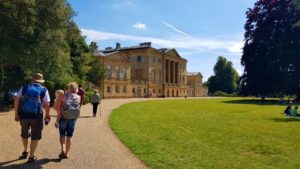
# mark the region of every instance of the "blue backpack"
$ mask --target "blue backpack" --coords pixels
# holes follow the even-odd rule
[[[20,112],[23,113],[27,113],[36,114],[42,113],[42,103],[43,97],[44,97],[46,92],[46,88],[38,84],[32,84],[28,85],[24,85],[22,89],[22,94],[20,108]]]

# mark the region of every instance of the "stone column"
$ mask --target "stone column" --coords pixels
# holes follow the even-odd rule
[[[169,82],[168,81],[168,60],[165,60],[164,67],[164,77],[163,75],[165,83]]]
[[[168,83],[171,83],[171,61],[169,59],[168,68]]]

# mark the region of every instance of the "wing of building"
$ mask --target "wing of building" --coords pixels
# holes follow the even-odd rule
[[[94,55],[98,57],[106,71],[106,75],[100,87],[104,98],[119,98],[142,97],[182,97],[186,96],[193,97],[207,96],[208,91],[206,87],[203,87],[202,82],[203,77],[200,72],[196,73],[187,73],[186,68],[187,60],[181,57],[175,49],[166,49],[168,48],[156,49],[151,46],[151,42],[147,42],[137,45],[139,46],[123,47],[117,42],[115,48],[108,47],[104,50],[95,50]]]

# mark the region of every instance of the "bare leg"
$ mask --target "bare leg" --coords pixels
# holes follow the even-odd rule
[[[22,152],[28,152],[28,138],[24,139],[25,138],[22,138],[23,148],[24,146],[24,151]]]
[[[65,136],[62,136],[61,134],[60,139],[61,149],[61,153],[64,153],[65,152],[64,149],[66,142]]]
[[[66,156],[68,157],[69,156],[69,152],[71,147],[71,137],[67,137],[66,144]]]
[[[38,140],[31,140],[30,149],[30,157],[33,157],[38,144]]]

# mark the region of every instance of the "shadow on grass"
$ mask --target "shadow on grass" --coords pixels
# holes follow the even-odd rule
[[[300,118],[294,117],[288,117],[286,118],[273,118],[270,120],[277,122],[300,122]]]
[[[27,161],[23,162],[25,163],[17,164],[9,164],[15,162],[20,160],[21,159],[9,160],[11,161],[0,162],[0,168],[3,169],[13,169],[11,168],[18,169],[38,169],[45,168],[42,166],[50,162],[59,162],[62,160],[60,159],[51,159],[45,158],[43,159],[39,159],[36,161],[32,163],[27,163]]]
[[[268,100],[270,99],[263,101],[262,101],[259,99],[244,99],[240,100],[232,100],[222,101],[223,103],[238,104],[248,104],[263,105],[279,105],[286,106],[286,104],[279,103],[279,101],[274,99],[270,100],[272,99]]]

